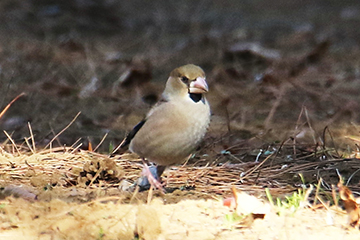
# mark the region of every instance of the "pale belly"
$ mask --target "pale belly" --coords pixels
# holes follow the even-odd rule
[[[210,120],[210,107],[196,106],[185,111],[177,111],[173,108],[170,114],[156,118],[150,118],[139,131],[135,136],[133,140],[130,144],[130,150],[136,153],[141,157],[147,158],[148,160],[164,166],[180,163],[188,158],[190,154],[194,152],[206,133]]]

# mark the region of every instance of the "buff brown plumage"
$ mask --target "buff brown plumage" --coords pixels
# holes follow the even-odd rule
[[[208,90],[204,71],[199,67],[192,64],[188,64],[175,69],[171,72],[166,84],[161,100],[150,110],[145,119],[141,122],[130,132],[123,145],[129,145],[129,149],[141,157],[158,165],[158,176],[159,178],[166,166],[181,163],[189,158],[190,155],[194,152],[206,133],[210,120],[210,107],[204,95]]]

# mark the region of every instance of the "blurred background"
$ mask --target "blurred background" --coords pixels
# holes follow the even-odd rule
[[[204,68],[210,88],[208,96],[213,112],[212,123],[204,145],[214,153],[230,148],[235,152],[246,147],[250,149],[291,137],[300,142],[316,144],[320,140],[326,126],[330,129],[334,138],[340,146],[355,145],[347,137],[359,135],[360,89],[360,3],[356,0],[308,0],[298,1],[276,0],[153,1],[85,0],[1,0],[0,5],[0,106],[2,110],[14,97],[23,92],[27,94],[14,103],[0,120],[0,128],[7,131],[16,142],[23,142],[24,138],[30,136],[28,124],[29,121],[38,147],[46,145],[81,112],[78,118],[55,140],[54,145],[73,145],[79,138],[85,149],[89,141],[95,146],[108,134],[99,151],[105,152],[122,141],[126,133],[140,120],[157,100],[172,69],[187,63],[193,63]],[[0,139],[3,143],[8,138],[1,133]]]

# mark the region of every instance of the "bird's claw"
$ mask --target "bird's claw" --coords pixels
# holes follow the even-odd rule
[[[156,166],[150,166],[150,167],[145,163],[144,162],[143,176],[139,179],[137,184],[140,188],[142,190],[148,190],[151,186],[161,190],[163,192],[165,192],[165,190],[162,183],[160,181],[157,176],[157,170]]]

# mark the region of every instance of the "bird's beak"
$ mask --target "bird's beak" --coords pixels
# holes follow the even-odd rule
[[[208,92],[208,86],[206,82],[204,77],[198,77],[194,82],[193,80],[190,84],[189,91],[191,93],[203,93]]]

